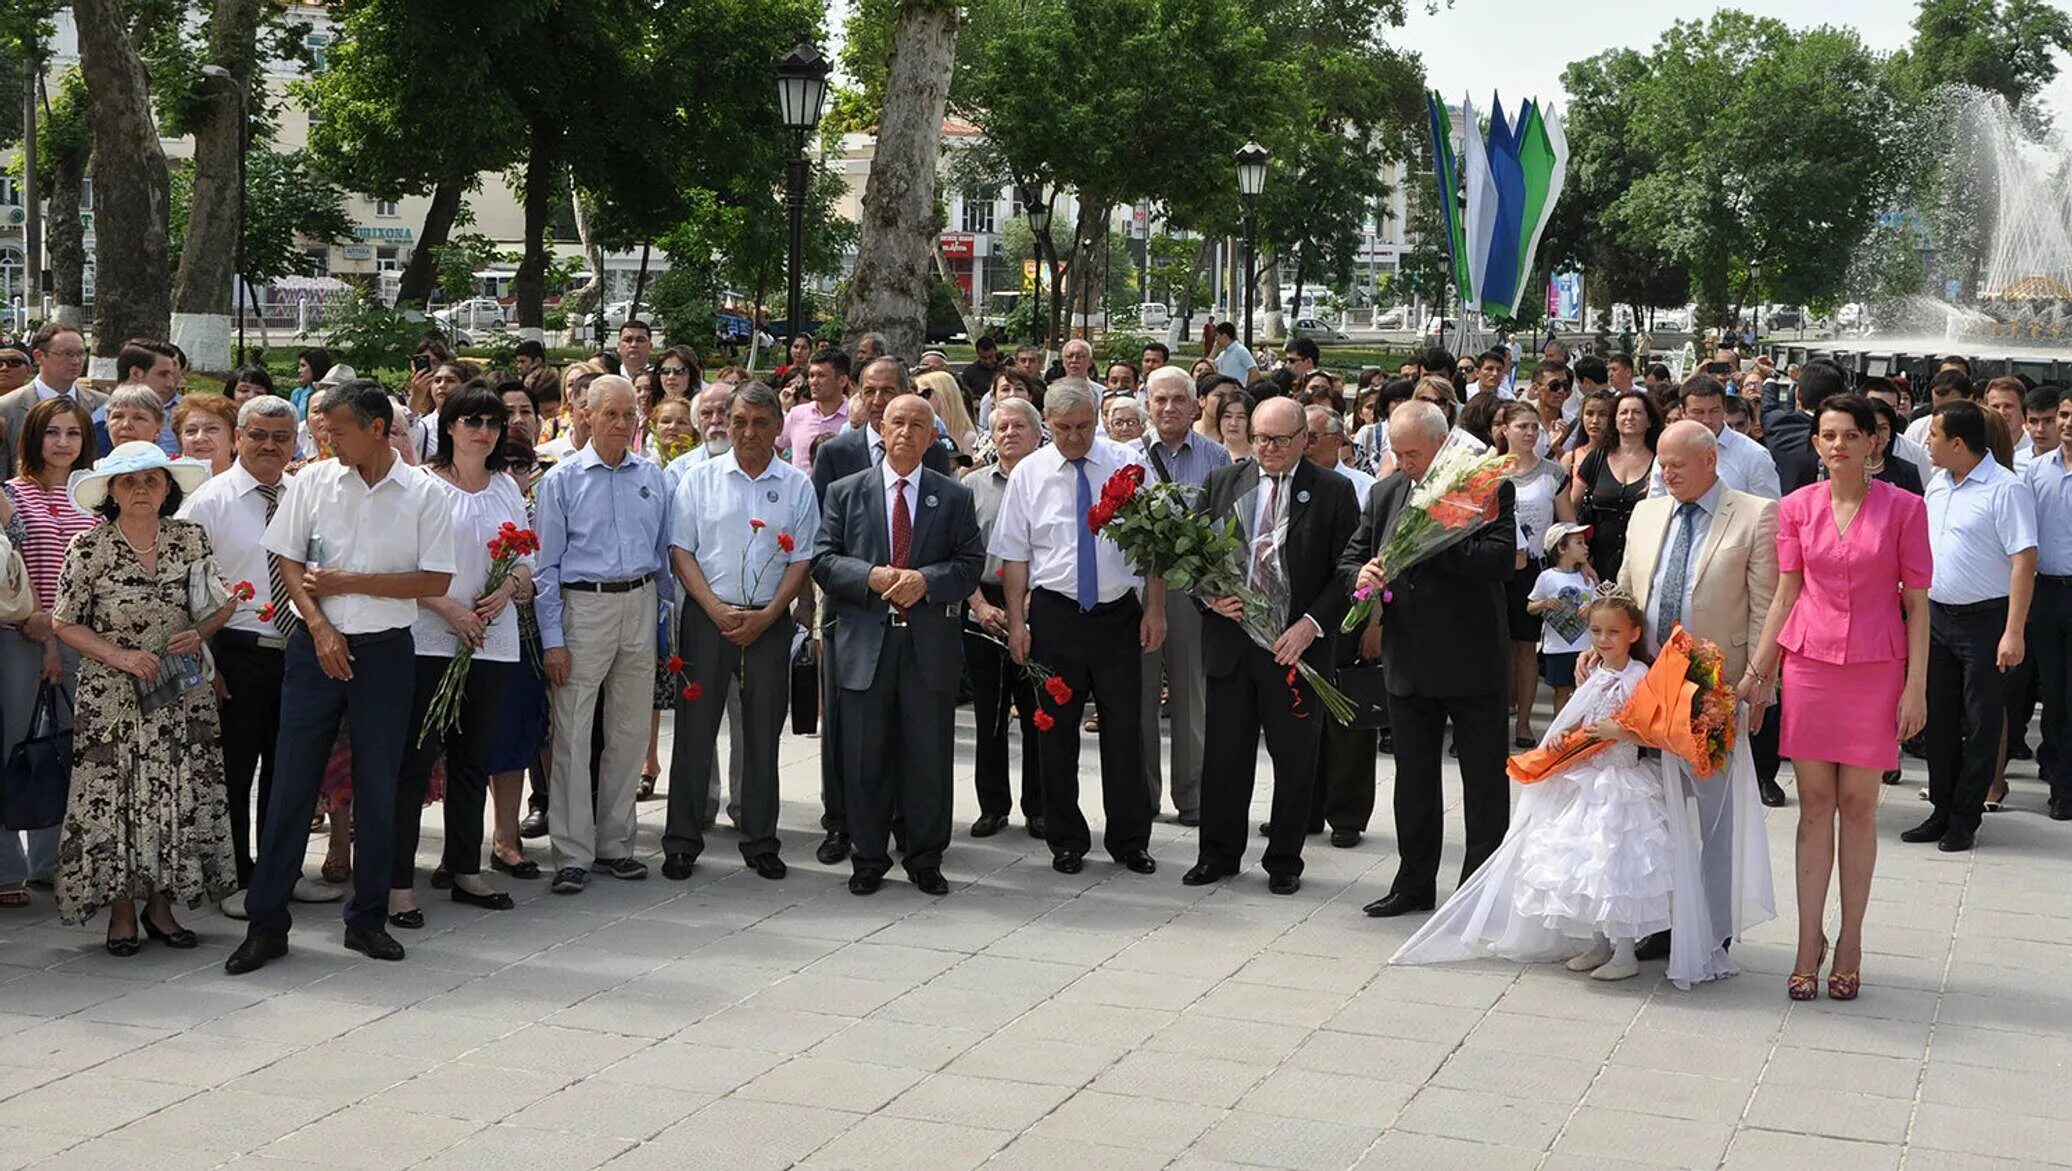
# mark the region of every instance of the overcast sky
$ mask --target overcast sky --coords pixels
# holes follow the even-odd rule
[[[1392,42],[1421,54],[1430,85],[1454,103],[1465,94],[1485,109],[1495,89],[1510,108],[1526,97],[1552,98],[1566,105],[1559,78],[1567,63],[1616,47],[1650,48],[1673,21],[1707,18],[1723,5],[1692,0],[1663,0],[1645,5],[1626,0],[1461,0],[1428,15],[1423,0],[1407,0],[1411,13],[1404,27],[1391,33]],[[1742,0],[1730,6],[1753,15],[1777,18],[1796,28],[1824,24],[1854,27],[1871,50],[1884,53],[1906,45],[1917,6],[1908,0]],[[2060,55],[2061,74],[2045,96],[2063,124],[2072,105],[2072,62]]]

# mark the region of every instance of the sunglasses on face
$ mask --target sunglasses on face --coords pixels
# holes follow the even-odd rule
[[[487,414],[475,414],[462,417],[455,421],[461,425],[473,429],[492,429],[498,426],[501,421],[495,416]]]
[[[680,365],[665,365],[660,368],[660,373],[665,376],[686,376],[690,373],[688,368]]]
[[[0,357],[0,367],[12,369],[17,368],[25,368],[30,364],[27,359],[17,356]]]
[[[296,435],[294,431],[275,431],[247,428],[244,433],[247,439],[255,443],[270,443],[285,446],[294,444]]]

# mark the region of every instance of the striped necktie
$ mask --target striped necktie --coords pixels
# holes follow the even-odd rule
[[[285,637],[292,636],[302,625],[293,605],[284,580],[279,556],[269,550],[266,554],[269,595],[273,608],[272,621],[276,629]],[[277,511],[281,489],[279,485],[261,485],[256,488],[265,501],[266,522],[270,525]]]

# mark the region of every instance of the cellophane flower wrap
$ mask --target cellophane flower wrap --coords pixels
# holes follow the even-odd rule
[[[1716,644],[1692,635],[1678,624],[1654,663],[1613,719],[1640,743],[1674,755],[1686,762],[1699,779],[1710,778],[1725,768],[1737,734],[1736,695],[1725,679],[1723,654]],[[1543,746],[1509,758],[1507,773],[1520,783],[1535,783],[1603,750],[1611,744],[1580,726]]]
[[[417,743],[421,745],[434,735],[442,736],[459,725],[461,702],[467,676],[476,648],[458,640],[456,652],[442,676],[419,732]],[[516,565],[523,557],[537,552],[540,543],[535,532],[507,521],[487,544],[490,554],[490,567],[477,597],[497,592],[510,580]]]
[[[1091,530],[1115,542],[1141,576],[1162,578],[1168,588],[1204,598],[1235,596],[1244,604],[1243,630],[1257,645],[1270,650],[1286,628],[1279,618],[1291,608],[1285,581],[1274,573],[1265,592],[1248,584],[1246,544],[1236,515],[1214,520],[1196,510],[1190,495],[1199,489],[1170,482],[1147,485],[1142,465],[1126,465],[1109,478],[1086,519]],[[1299,661],[1288,673],[1291,692],[1297,675],[1307,681],[1326,709],[1343,724],[1350,724],[1355,714],[1351,701],[1308,663]],[[1295,692],[1295,705],[1300,715],[1300,692]]]
[[[1454,431],[1441,446],[1424,478],[1414,486],[1396,525],[1377,555],[1385,580],[1394,581],[1412,567],[1459,542],[1495,520],[1498,491],[1503,481],[1518,474],[1518,460],[1512,455],[1493,455],[1479,451],[1463,434]],[[1354,603],[1342,623],[1341,633],[1353,632],[1366,624],[1375,606],[1386,599],[1374,597],[1371,591],[1361,590],[1354,593]]]

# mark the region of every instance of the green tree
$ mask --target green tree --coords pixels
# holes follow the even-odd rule
[[[1946,85],[1967,85],[1999,94],[2037,129],[2047,124],[2047,114],[2031,100],[2055,79],[2060,69],[2055,54],[2072,51],[2072,15],[2059,5],[2040,0],[1922,0],[1912,26],[1916,33],[1909,45],[1893,54],[1888,63],[1892,77],[1917,102]]]
[[[293,275],[308,275],[317,269],[307,250],[312,245],[326,246],[348,239],[353,225],[345,210],[343,190],[321,169],[307,151],[281,152],[259,149],[247,157],[248,198],[243,239],[246,279],[255,286]],[[192,214],[200,167],[182,164],[172,171],[169,223],[170,252],[177,263],[193,248],[203,246],[194,235]]]

